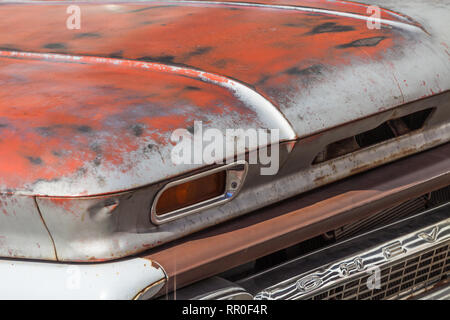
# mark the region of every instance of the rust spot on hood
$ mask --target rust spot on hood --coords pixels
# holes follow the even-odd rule
[[[385,50],[406,42],[402,28],[386,28],[368,30],[365,18],[366,6],[342,1],[296,1],[284,0],[281,7],[278,2],[249,3],[165,2],[108,5],[99,3],[82,3],[82,30],[68,30],[65,26],[67,17],[66,4],[49,2],[45,4],[3,4],[0,11],[0,28],[11,30],[10,25],[16,26],[13,31],[2,35],[0,47],[4,52],[52,53],[86,57],[86,59],[51,59],[44,56],[36,58],[3,55],[0,63],[0,193],[21,193],[35,195],[79,196],[115,192],[148,184],[183,172],[186,168],[174,168],[163,160],[169,157],[171,132],[178,128],[189,128],[196,119],[216,128],[251,128],[268,127],[262,116],[231,91],[210,82],[222,82],[224,77],[237,79],[283,110],[299,90],[307,92],[326,70],[349,65],[355,61],[382,60]],[[174,65],[184,69],[183,74],[136,68],[132,64],[139,61],[159,62],[163,69]],[[383,9],[381,18],[409,27],[417,25],[411,19]],[[120,58],[128,62],[121,65],[97,63],[88,56]],[[208,75],[200,80],[198,70],[208,71]],[[40,36],[35,36],[38,25]],[[368,43],[368,39],[380,39]]]

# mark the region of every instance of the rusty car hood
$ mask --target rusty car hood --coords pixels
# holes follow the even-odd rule
[[[381,11],[383,22],[381,29],[368,29],[367,24],[367,6],[343,1],[284,1],[250,2],[178,1],[123,3],[115,2],[79,3],[82,10],[81,30],[66,29],[67,2],[4,3],[0,7],[0,29],[10,31],[1,35],[0,46],[0,193],[53,196],[85,196],[117,192],[146,185],[184,173],[201,166],[177,166],[170,162],[170,135],[176,128],[191,128],[196,119],[223,132],[228,128],[277,128],[281,130],[280,142],[304,137],[446,90],[450,89],[450,69],[448,43],[433,36],[433,32],[411,18],[386,10]],[[423,64],[423,56],[429,57],[427,66]]]

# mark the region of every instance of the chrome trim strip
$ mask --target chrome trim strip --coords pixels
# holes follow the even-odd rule
[[[231,287],[220,290],[216,292],[208,293],[207,295],[203,296],[197,300],[252,300],[253,296],[242,288],[237,286],[234,287]]]
[[[244,159],[236,162],[222,166],[184,178],[167,183],[156,195],[151,208],[151,222],[156,225],[158,225],[172,221],[222,204],[230,201],[237,196],[243,185],[248,171],[248,164]],[[167,213],[158,216],[156,213],[156,206],[159,199],[163,192],[172,187],[210,175],[222,171],[227,171],[225,186],[225,190],[223,194],[219,196]]]
[[[278,284],[270,287],[256,294],[254,299],[306,299],[341,283],[353,281],[351,280],[360,276],[375,268],[385,267],[395,262],[415,255],[425,250],[433,248],[446,243],[450,243],[450,217],[440,222],[398,238],[393,241],[389,241],[373,248],[367,251],[363,251],[358,254],[350,256],[341,261],[335,262],[300,275],[293,277]]]

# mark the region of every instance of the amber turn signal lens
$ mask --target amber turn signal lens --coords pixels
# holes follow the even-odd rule
[[[226,171],[225,170],[170,187],[162,193],[157,201],[155,212],[157,216],[170,212],[217,197],[223,195],[225,191],[226,177]]]

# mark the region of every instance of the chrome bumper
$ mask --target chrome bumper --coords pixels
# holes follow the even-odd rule
[[[208,279],[177,291],[176,298],[180,299],[243,299],[251,297],[255,299],[311,299],[315,300],[332,299],[405,299],[414,298],[429,299],[447,298],[449,292],[446,280],[450,273],[450,203],[387,226],[287,262],[273,268],[232,283],[216,278]],[[175,298],[173,294],[170,298]]]

